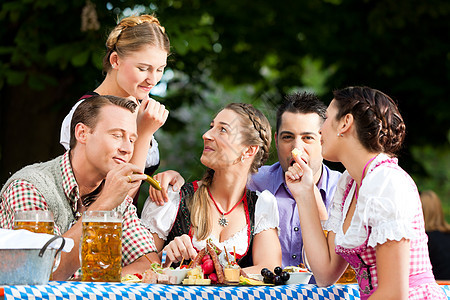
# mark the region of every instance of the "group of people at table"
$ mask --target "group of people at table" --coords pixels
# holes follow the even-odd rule
[[[204,149],[199,160],[208,169],[200,180],[188,183],[175,171],[160,172],[154,176],[162,186],[161,192],[151,188],[140,219],[132,200],[138,192],[146,172],[152,172],[159,164],[158,144],[153,135],[166,121],[169,112],[161,103],[149,98],[149,91],[161,80],[171,45],[165,31],[155,16],[143,15],[124,18],[112,31],[106,41],[107,51],[103,64],[106,78],[95,90],[81,97],[62,124],[61,141],[68,151],[53,160],[28,166],[12,175],[2,187],[0,202],[0,228],[12,228],[15,210],[50,210],[54,214],[55,234],[74,239],[75,246],[71,252],[62,254],[60,266],[53,274],[55,281],[77,278],[80,265],[78,252],[81,232],[81,213],[86,210],[119,210],[123,215],[122,259],[124,274],[141,273],[150,267],[146,255],[153,261],[160,261],[162,252],[166,251],[168,264],[194,258],[209,238],[219,247],[236,255],[239,265],[248,273],[259,273],[263,267],[298,266],[305,255],[318,285],[325,286],[335,283],[350,263],[355,272],[362,298],[447,299],[434,280],[429,257],[419,194],[413,180],[399,166],[394,154],[401,148],[405,135],[405,124],[394,101],[381,91],[366,87],[349,87],[336,91],[328,108],[312,93],[289,94],[278,109],[274,137],[279,161],[271,166],[263,165],[269,155],[272,133],[269,121],[258,109],[247,103],[231,103],[216,113],[203,136]],[[343,174],[329,169],[322,159],[342,163],[346,170]],[[294,148],[299,150],[297,155],[291,154]]]

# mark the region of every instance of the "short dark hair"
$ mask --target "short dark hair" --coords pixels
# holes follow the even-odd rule
[[[356,130],[358,138],[362,145],[368,150],[374,152],[383,152],[392,156],[401,149],[405,137],[406,131],[405,124],[396,104],[392,98],[378,90],[367,87],[362,87],[356,86],[334,91],[334,99],[337,105],[337,111],[336,119],[339,120],[347,114],[352,114],[356,125]]]
[[[276,131],[278,132],[280,127],[283,113],[287,112],[307,114],[310,113],[315,113],[320,116],[323,122],[326,117],[326,107],[324,103],[320,101],[320,100],[315,94],[306,92],[296,92],[298,93],[289,94],[285,96],[283,102],[279,107],[277,111],[276,122]]]
[[[94,96],[84,99],[78,106],[75,110],[71,120],[70,133],[70,148],[72,149],[76,146],[75,128],[78,123],[82,123],[91,128],[94,129],[96,125],[98,120],[98,116],[102,107],[109,105],[115,105],[127,109],[134,114],[137,104],[132,100],[120,97],[108,95],[94,95]]]

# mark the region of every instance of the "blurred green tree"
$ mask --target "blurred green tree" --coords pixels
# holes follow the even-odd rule
[[[169,34],[173,50],[167,68],[180,74],[167,82],[167,94],[160,98],[173,112],[195,106],[196,112],[210,116],[207,109],[200,111],[199,107],[209,101],[214,94],[250,86],[251,92],[236,101],[261,101],[275,106],[285,94],[297,89],[307,89],[317,92],[327,104],[331,99],[331,90],[349,85],[367,85],[382,90],[398,101],[408,129],[406,145],[399,162],[407,171],[425,177],[428,170],[410,153],[416,147],[448,145],[446,135],[449,127],[450,27],[450,2],[446,0],[421,1],[417,0],[315,0],[280,2],[269,1],[181,0],[140,1],[120,0],[75,0],[69,1],[47,0],[3,0],[0,5],[0,178],[3,183],[10,173],[29,163],[46,160],[64,152],[58,142],[60,125],[63,118],[82,93],[95,88],[102,80],[101,64],[106,36],[118,19],[125,15],[144,13],[155,13]],[[167,122],[162,133],[183,131],[189,121],[173,114]],[[187,147],[181,160],[199,156]],[[162,160],[171,156],[167,153],[161,153]],[[178,144],[189,144],[183,139]],[[190,138],[189,132],[185,132],[186,139]],[[449,155],[444,149],[444,158]]]

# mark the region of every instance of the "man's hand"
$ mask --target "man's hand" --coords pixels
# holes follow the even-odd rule
[[[149,191],[149,195],[150,199],[158,205],[162,206],[166,202],[168,201],[168,185],[172,185],[174,191],[177,191],[184,185],[185,181],[183,177],[177,172],[172,170],[168,170],[157,174],[152,177],[159,181],[161,187],[161,191],[159,191],[150,186]]]
[[[146,180],[146,174],[140,174],[141,172],[140,168],[130,163],[124,163],[117,166],[108,172],[105,180],[105,184],[99,196],[94,203],[92,203],[89,209],[94,210],[110,210],[120,205],[132,189],[137,189],[140,185],[142,180]]]

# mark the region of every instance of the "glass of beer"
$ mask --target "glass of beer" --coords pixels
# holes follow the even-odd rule
[[[41,233],[54,234],[54,221],[52,212],[48,211],[38,210],[28,210],[26,211],[19,211],[15,212],[14,217],[14,229],[16,230],[21,229],[25,229],[37,233]]]
[[[339,279],[336,283],[345,284],[351,283],[355,283],[357,282],[355,274],[355,272],[351,266],[349,265],[348,264],[347,268]]]
[[[119,212],[111,211],[84,211],[82,218],[82,234],[80,246],[80,255],[82,276],[81,281],[100,282],[121,282],[122,260],[122,216]]]

